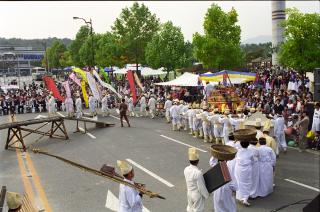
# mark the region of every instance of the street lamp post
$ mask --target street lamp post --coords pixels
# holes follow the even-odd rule
[[[90,28],[91,42],[92,58],[92,65],[93,67],[95,63],[94,54],[94,48],[93,44],[94,46],[93,37],[93,32],[92,21],[90,17],[90,21],[87,21],[83,18],[79,17],[73,17],[74,20],[76,20],[80,19],[84,21],[87,25],[90,24]]]

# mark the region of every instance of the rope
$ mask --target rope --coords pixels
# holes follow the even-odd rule
[[[145,189],[140,186],[136,184],[132,184],[126,181],[121,177],[117,176],[114,176],[98,170],[93,169],[64,158],[59,156],[57,156],[41,150],[39,149],[33,149],[32,151],[35,153],[41,154],[53,157],[62,161],[78,168],[82,170],[82,171],[86,171],[99,176],[104,177],[117,183],[119,183],[128,186],[137,190],[141,193],[146,195],[152,198],[156,197],[161,199],[165,199],[164,197],[158,194]]]

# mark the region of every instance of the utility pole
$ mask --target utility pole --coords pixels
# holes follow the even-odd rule
[[[46,52],[47,46],[46,42],[45,40],[43,44],[44,46],[45,55],[45,59],[46,71],[48,75],[49,67],[48,63],[47,50]]]

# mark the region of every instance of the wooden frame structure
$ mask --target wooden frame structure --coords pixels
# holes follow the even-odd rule
[[[24,142],[24,138],[33,133],[41,135],[35,142],[36,142],[42,138],[42,137],[47,136],[51,138],[65,139],[65,140],[69,139],[64,123],[64,119],[61,117],[55,116],[57,117],[51,117],[36,119],[22,121],[9,123],[4,124],[0,125],[0,130],[3,129],[8,129],[7,139],[6,142],[5,149],[8,149],[9,147],[13,148],[17,148],[22,149],[19,147],[14,146],[15,143],[20,142],[22,146],[23,151],[26,151],[27,148]],[[45,126],[50,123],[51,123],[51,127],[49,131],[45,132],[38,130]],[[26,128],[26,126],[35,124],[39,124],[42,123],[42,125],[41,126],[36,128],[37,129],[32,129]],[[57,134],[57,130],[59,130],[64,134],[62,135]],[[23,135],[22,132],[23,131],[27,132],[27,134]]]
[[[75,133],[78,132],[87,133],[88,131],[86,125],[86,123],[94,123],[96,124],[96,128],[101,128],[108,127],[116,125],[112,123],[108,123],[101,121],[100,121],[85,117],[78,118],[74,117],[62,117],[66,120],[72,120],[77,122],[77,125]],[[80,131],[79,126],[79,121],[84,123],[84,131]]]

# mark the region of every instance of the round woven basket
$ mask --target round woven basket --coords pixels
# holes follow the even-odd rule
[[[235,140],[242,141],[246,141],[250,142],[251,141],[255,138],[257,133],[256,129],[252,128],[249,128],[245,129],[241,129],[237,130],[234,132],[234,136]]]
[[[210,149],[211,149],[212,156],[218,159],[219,160],[225,161],[234,159],[237,152],[237,149],[233,147],[227,145],[215,144],[213,145],[212,145]]]

